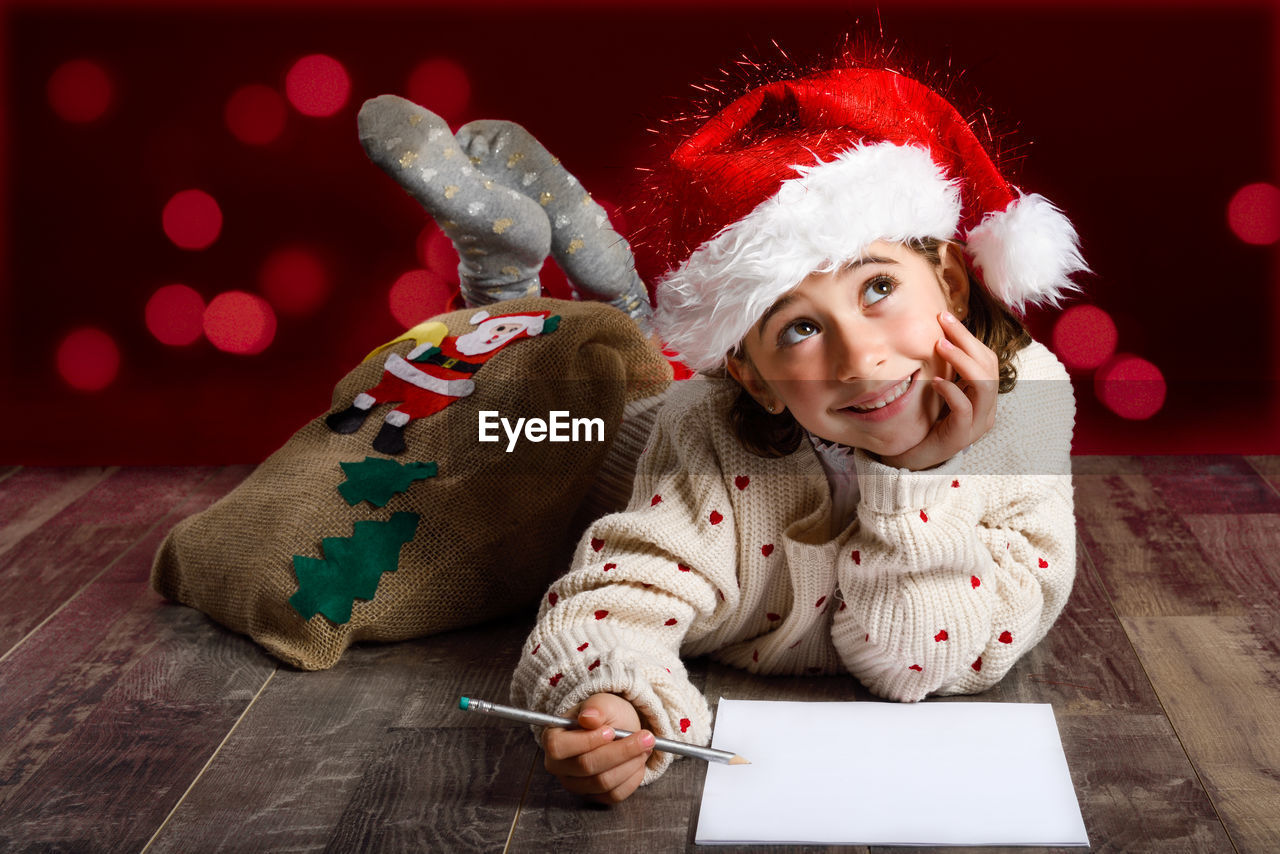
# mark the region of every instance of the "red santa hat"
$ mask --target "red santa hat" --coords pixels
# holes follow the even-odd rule
[[[1086,270],[1074,228],[1060,210],[1039,194],[1024,194],[1006,181],[968,124],[945,98],[904,74],[877,68],[840,68],[756,88],[729,105],[678,146],[661,170],[666,227],[656,248],[671,270],[657,283],[656,327],[681,360],[698,371],[717,368],[766,310],[810,273],[831,271],[856,258],[875,240],[900,242],[915,238],[960,239],[988,292],[1018,313],[1029,303],[1055,304],[1074,287],[1069,274]]]

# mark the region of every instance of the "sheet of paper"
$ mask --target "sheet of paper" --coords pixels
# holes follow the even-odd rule
[[[886,703],[880,702],[821,703],[740,701],[720,699],[712,746],[739,754],[753,764],[739,766],[709,765],[695,839],[698,844],[734,843],[1000,845],[1089,845],[1051,705],[965,702]]]

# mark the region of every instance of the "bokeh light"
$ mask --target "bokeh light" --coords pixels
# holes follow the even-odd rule
[[[223,220],[221,211],[215,199],[201,190],[189,189],[177,193],[165,204],[162,215],[163,229],[171,241],[180,248],[192,250],[202,250],[211,245],[219,236]]]
[[[448,236],[433,222],[428,224],[420,231],[416,241],[416,252],[419,262],[425,267],[443,278],[456,280],[459,256]]]
[[[344,66],[334,58],[321,54],[312,54],[296,61],[286,74],[285,89],[289,102],[302,114],[314,117],[325,117],[334,115],[344,106],[350,94],[351,82]]]
[[[80,391],[93,392],[103,390],[114,381],[119,371],[121,360],[120,352],[115,340],[107,333],[94,327],[83,327],[70,332],[60,343],[56,352],[56,365],[58,373],[69,386]]]
[[[1095,374],[1095,393],[1105,406],[1120,417],[1132,420],[1142,420],[1154,416],[1163,406],[1167,391],[1165,379],[1159,369],[1149,361],[1133,355],[1121,354],[1114,357]]]
[[[332,289],[332,279],[324,263],[316,252],[303,246],[288,246],[273,251],[263,262],[258,275],[260,288],[275,309],[282,314],[301,316],[311,314],[321,306],[329,296]]]
[[[1280,239],[1280,188],[1266,183],[1255,183],[1243,187],[1234,194],[1228,205],[1227,216],[1230,227],[1240,240],[1255,245],[1268,245]]]
[[[1104,310],[1092,305],[1078,305],[1068,309],[1061,314],[1055,323],[1052,334],[1053,350],[1069,370],[1094,370],[1114,355],[1118,338],[1117,328],[1113,320]]]
[[[242,355],[254,355],[266,349],[274,339],[277,326],[276,317],[270,305],[262,297],[241,291],[229,291],[220,294],[212,299],[204,312],[203,323],[204,334],[215,347],[226,352]]]
[[[148,300],[144,312],[146,326],[153,336],[162,343],[172,346],[187,346],[200,338],[203,330],[204,301],[197,291],[183,284],[171,284],[157,289]]]
[[[104,115],[110,107],[113,99],[113,86],[109,75],[99,64],[87,59],[75,59],[64,63],[54,70],[47,83],[46,92],[50,106],[59,117],[69,122],[84,123],[95,121]]]
[[[469,76],[464,68],[455,61],[442,57],[436,57],[418,64],[410,73],[406,86],[407,98],[437,114],[451,125],[458,123],[463,117],[470,100],[472,87]]]
[[[401,326],[409,328],[447,310],[454,290],[447,280],[430,270],[420,269],[404,273],[393,283],[388,296],[389,307],[392,315]]]
[[[261,84],[249,84],[238,89],[229,97],[224,110],[224,119],[230,132],[241,142],[254,145],[266,145],[276,140],[283,132],[286,124],[287,110],[284,99],[276,90]]]

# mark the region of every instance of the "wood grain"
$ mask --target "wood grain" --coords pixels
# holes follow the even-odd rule
[[[1177,511],[1168,507],[1165,494],[1155,488],[1145,474],[1079,474],[1075,479],[1075,502],[1079,533],[1118,616],[1241,614],[1245,611],[1235,594],[1226,586]]]
[[[332,670],[307,673],[281,669],[150,846],[149,852],[324,849],[334,839],[382,838],[404,840],[416,833],[433,832],[462,844],[471,839],[487,850],[499,850],[507,838],[536,748],[526,727],[493,727],[496,721],[457,711],[460,693],[503,698],[528,625],[509,622],[399,644],[354,646]],[[496,781],[495,764],[504,775],[499,804],[486,803],[491,794],[471,777]],[[427,808],[433,825],[415,830],[409,826]],[[382,819],[394,816],[395,827],[374,827]],[[429,760],[422,752],[443,751]]]
[[[0,477],[0,556],[8,551],[26,536],[40,527],[103,480],[115,472],[115,468],[38,468],[22,470],[11,477]]]
[[[1246,617],[1129,617],[1123,620],[1167,713],[1239,852],[1270,852],[1280,850],[1280,712],[1280,654],[1275,647],[1261,640]]]
[[[163,521],[213,470],[182,468],[141,468],[117,470],[100,480],[0,555],[0,653],[12,649],[22,638]]]
[[[1280,496],[1249,462],[1242,457],[1223,455],[1204,456],[1154,456],[1142,458],[1145,474],[1171,510],[1183,514],[1215,513],[1236,515],[1270,513],[1280,513]]]
[[[43,850],[139,850],[203,765],[275,665],[247,640],[221,630],[193,609],[166,605],[145,587],[152,555],[165,531],[153,525],[147,535],[130,546],[0,665],[0,783],[0,849],[23,846]],[[242,469],[200,476],[201,484],[176,511],[175,518],[206,506],[244,478]],[[182,488],[162,489],[153,473],[149,480],[155,493],[175,494]],[[191,473],[174,472],[174,478],[187,480],[190,492]]]

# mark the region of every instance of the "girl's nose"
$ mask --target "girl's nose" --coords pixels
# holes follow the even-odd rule
[[[844,382],[854,381],[874,377],[877,368],[884,360],[883,341],[871,324],[845,321],[838,324],[836,334],[827,339],[833,342],[834,351],[832,358],[837,380]]]

